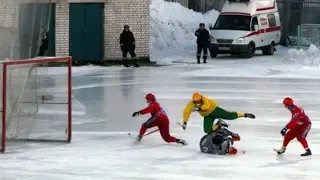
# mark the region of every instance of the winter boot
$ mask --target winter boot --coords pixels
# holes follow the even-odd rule
[[[276,151],[278,155],[279,153],[279,155],[285,153],[286,149],[285,147],[281,147],[283,148],[276,150],[278,149],[274,149],[275,153]]]
[[[244,113],[244,117],[246,117],[254,119],[255,117],[255,115],[250,113]]]
[[[307,148],[305,153],[301,154],[301,156],[308,156],[312,155],[311,150],[308,148]]]
[[[123,65],[126,67],[130,67],[126,59],[123,60]]]
[[[207,58],[205,56],[203,59],[203,63],[208,63],[206,62]]]
[[[187,145],[186,141],[182,139],[176,139],[176,142],[183,145]]]
[[[137,63],[137,59],[135,59],[133,60],[134,64],[134,67],[139,67],[141,66]]]
[[[141,141],[142,137],[143,136],[139,135],[136,137],[136,141],[139,142]]]
[[[200,64],[200,58],[198,58],[197,61],[198,64]]]

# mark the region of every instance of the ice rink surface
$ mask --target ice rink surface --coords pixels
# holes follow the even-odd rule
[[[173,180],[271,180],[318,180],[320,176],[319,166],[320,160],[319,108],[320,80],[316,78],[281,77],[281,70],[269,70],[270,77],[242,77],[238,74],[248,74],[248,63],[253,67],[266,60],[260,57],[260,61],[244,60],[240,65],[239,60],[229,60],[225,59],[215,62],[211,59],[208,65],[178,64],[171,66],[131,68],[113,67],[105,67],[73,77],[73,138],[71,144],[41,144],[27,143],[8,147],[8,152],[0,156],[1,180],[11,180],[15,179],[34,180],[40,179],[51,180]],[[205,95],[218,101],[220,107],[230,110],[254,113],[257,119],[240,119],[229,122],[231,130],[240,134],[242,140],[234,145],[241,151],[237,156],[218,156],[199,153],[199,140],[204,134],[202,128],[202,118],[197,114],[193,113],[185,132],[176,123],[182,120],[182,110],[195,91],[199,91]],[[306,111],[314,122],[308,138],[313,155],[311,158],[301,158],[300,154],[304,152],[302,147],[295,139],[288,147],[286,154],[278,157],[272,149],[281,147],[282,139],[280,131],[290,118],[290,113],[280,104],[285,96],[292,96]],[[188,142],[188,146],[164,143],[158,132],[145,137],[140,144],[133,144],[133,140],[143,122],[148,119],[149,115],[132,118],[132,113],[143,108],[147,105],[144,98],[147,93],[154,93],[159,101],[167,112],[171,122],[171,134]]]

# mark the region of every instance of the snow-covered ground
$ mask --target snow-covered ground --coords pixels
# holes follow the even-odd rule
[[[291,49],[277,45],[277,50],[273,56],[263,56],[261,51],[256,51],[256,56],[250,59],[244,59],[225,55],[210,59],[208,64],[202,65],[196,65],[196,37],[194,33],[200,22],[206,23],[208,29],[209,24],[214,24],[219,14],[216,10],[212,10],[204,14],[202,14],[186,8],[177,3],[164,2],[163,0],[151,0],[151,21],[150,19],[151,29],[150,43],[151,51],[151,60],[155,61],[159,64],[166,65],[184,65],[198,67],[205,67],[205,70],[200,70],[194,74],[186,73],[184,75],[199,76],[237,76],[248,77],[252,76],[261,77],[282,77],[291,78],[295,77],[304,78],[319,78],[320,74],[319,68],[320,62],[320,52],[318,47],[312,45],[307,49]]]
[[[169,52],[181,53],[182,52],[186,53],[191,51],[192,53],[196,47],[196,38],[194,33],[199,27],[199,23],[205,23],[207,28],[209,27],[209,24],[214,24],[219,14],[219,12],[215,10],[211,10],[204,14],[193,11],[182,6],[179,3],[165,2],[162,0],[151,0],[150,9],[151,16],[150,21],[150,39],[151,55],[155,56],[159,54],[167,54],[169,50]]]
[[[151,0],[151,38],[152,60],[170,66],[133,68],[88,66],[82,67],[73,67],[73,136],[71,144],[33,143],[8,144],[8,152],[0,156],[1,180],[23,179],[28,180],[44,179],[49,180],[158,180],[257,180],[318,180],[320,176],[319,169],[320,133],[319,102],[320,89],[319,48],[313,45],[303,50],[290,49],[278,46],[274,56],[264,56],[259,52],[252,59],[246,59],[228,56],[219,56],[213,59],[209,59],[207,64],[196,64],[194,31],[200,22],[210,23],[218,15],[214,10],[205,15],[193,12],[175,3],[169,3],[158,0]],[[203,136],[202,127],[202,118],[196,114],[192,114],[186,132],[175,123],[181,120],[182,110],[195,90],[217,100],[220,106],[228,110],[251,112],[257,116],[255,120],[245,119],[230,121],[231,129],[241,135],[241,141],[235,144],[240,151],[239,156],[213,156],[199,153],[198,140]],[[284,96],[292,96],[306,111],[314,122],[308,138],[313,154],[311,158],[300,158],[299,154],[304,151],[301,146],[295,139],[289,146],[285,156],[277,156],[271,149],[281,147],[282,138],[279,132],[291,116],[281,103]],[[131,118],[132,113],[146,106],[144,95],[149,92],[154,93],[167,112],[171,122],[171,134],[187,140],[190,145],[184,146],[163,143],[159,134],[155,133],[144,138],[140,145],[131,143],[141,125],[149,116]],[[50,75],[65,73],[64,68],[51,68]],[[55,129],[59,129],[58,122],[52,122]],[[57,117],[57,113],[48,111],[52,117]],[[65,126],[60,133],[65,134]]]

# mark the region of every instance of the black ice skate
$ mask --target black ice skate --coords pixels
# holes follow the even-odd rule
[[[176,139],[176,142],[183,145],[187,145],[186,141],[182,139]]]
[[[285,153],[286,149],[287,148],[282,147],[282,148],[278,150],[276,149],[274,149],[275,153],[276,151],[278,155],[279,153],[279,155]]]
[[[246,117],[254,119],[255,117],[255,115],[250,113],[244,113],[244,117]]]
[[[140,142],[142,138],[141,134],[140,136],[139,134],[136,139],[137,142]]]
[[[306,152],[300,155],[303,156],[308,156],[312,155],[311,151],[308,147],[308,149],[306,149]]]

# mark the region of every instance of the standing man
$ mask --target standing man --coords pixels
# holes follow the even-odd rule
[[[134,64],[135,67],[139,67],[138,63],[137,65],[137,60],[136,55],[134,51],[135,51],[135,39],[133,34],[130,30],[128,25],[124,25],[124,29],[122,33],[120,35],[120,44],[123,55],[123,62],[125,67],[129,67],[127,60],[127,57],[128,51],[131,56],[133,60]]]
[[[197,37],[197,63],[200,64],[200,60],[202,49],[203,51],[203,63],[206,63],[206,61],[208,54],[208,47],[210,44],[210,37],[209,32],[206,28],[205,30],[205,25],[204,23],[200,23],[199,25],[199,29],[197,30],[196,30],[195,34]]]

